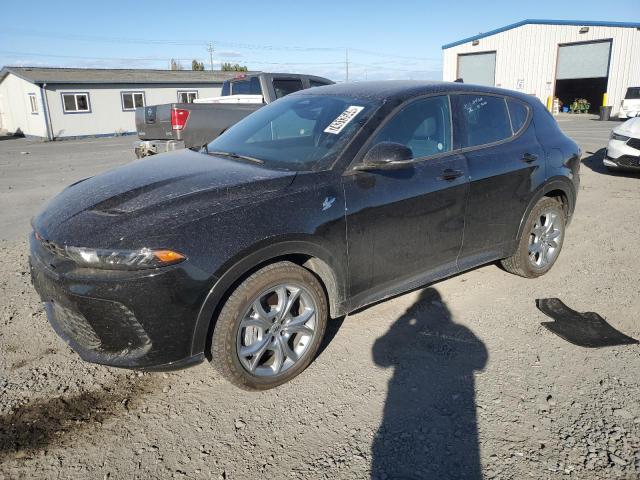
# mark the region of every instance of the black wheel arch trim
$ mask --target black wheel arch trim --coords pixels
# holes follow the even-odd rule
[[[319,277],[327,291],[330,316],[335,318],[345,313],[345,301],[347,297],[347,274],[346,270],[327,248],[303,238],[282,240],[262,247],[254,247],[234,257],[232,261],[226,263],[220,270],[200,309],[193,332],[191,351],[192,355],[197,354],[205,350],[212,328],[215,324],[214,314],[229,291],[238,281],[258,266],[270,263],[293,256],[305,256],[310,258],[300,265],[306,268]],[[264,243],[274,241],[270,239]]]
[[[565,194],[568,202],[567,209],[567,223],[569,223],[575,207],[576,199],[576,192],[573,184],[567,177],[557,176],[548,180],[537,189],[532,196],[521,218],[517,233],[516,242],[520,240],[527,219],[530,213],[539,200],[551,192],[559,190]]]

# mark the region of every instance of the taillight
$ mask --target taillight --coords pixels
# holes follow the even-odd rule
[[[173,130],[180,130],[184,129],[190,113],[188,110],[184,109],[173,108],[171,111],[171,124]]]

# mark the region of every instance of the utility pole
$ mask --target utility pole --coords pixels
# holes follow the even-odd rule
[[[346,78],[346,82],[350,81],[349,80],[349,50],[347,47],[345,50],[345,64]]]
[[[209,42],[207,50],[208,50],[210,58],[210,66],[212,72],[214,70],[213,63],[213,57],[214,47],[212,42]]]

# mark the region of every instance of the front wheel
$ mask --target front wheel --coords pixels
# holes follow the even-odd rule
[[[215,326],[211,346],[211,364],[230,382],[246,390],[265,390],[285,383],[301,373],[311,362],[319,349],[326,327],[328,315],[327,303],[324,289],[318,280],[310,271],[290,262],[279,262],[260,269],[249,277],[236,288],[223,306]]]
[[[503,267],[511,273],[528,278],[534,278],[542,275],[549,271],[559,256],[563,244],[565,229],[565,216],[562,206],[557,200],[548,197],[544,197],[539,200],[530,213],[526,221],[516,252],[511,256],[501,261]]]

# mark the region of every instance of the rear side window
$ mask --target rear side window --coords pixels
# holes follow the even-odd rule
[[[640,87],[629,87],[627,91],[625,98],[626,99],[640,99]]]
[[[310,88],[316,87],[329,85],[330,83],[320,81],[311,79],[309,80],[310,86]]]
[[[509,138],[512,134],[511,125],[507,109],[506,100],[502,97],[477,94],[478,95],[465,95],[453,95],[451,100],[455,100],[455,113],[458,138],[461,148],[485,145]]]
[[[527,120],[528,114],[528,108],[524,104],[520,102],[515,100],[509,99],[507,102],[513,133],[514,135],[518,133],[524,126]]]
[[[244,80],[231,81],[231,95],[261,95],[262,93],[260,82],[258,77],[251,77],[251,78]]]
[[[379,132],[373,141],[372,146],[381,142],[392,142],[401,144],[411,148],[414,158],[426,157],[449,151],[451,150],[451,137],[450,114],[448,96],[430,97],[413,102],[396,114]]]
[[[285,96],[289,94],[303,89],[302,81],[299,79],[274,79],[273,82],[276,98],[280,98]]]

